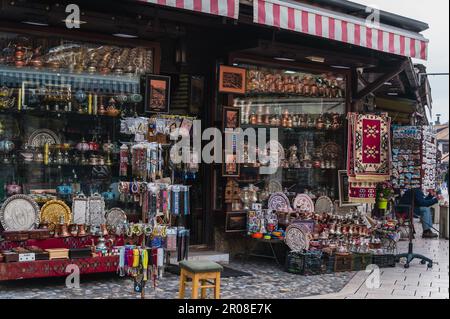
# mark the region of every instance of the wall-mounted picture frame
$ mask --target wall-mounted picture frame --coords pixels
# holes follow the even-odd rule
[[[240,108],[224,106],[223,109],[223,128],[224,130],[229,129],[235,129],[239,127],[240,126],[241,116],[241,110]]]
[[[246,92],[246,69],[242,68],[221,65],[219,68],[219,93],[243,94],[247,93]]]
[[[236,233],[241,232],[243,233],[247,231],[247,213],[245,212],[227,212],[226,215],[225,232],[228,233]]]
[[[170,92],[171,78],[167,76],[153,75],[145,75],[144,81],[145,93],[145,113],[169,113],[170,99]]]
[[[338,173],[338,179],[339,201],[339,207],[352,207],[359,206],[357,205],[359,204],[350,202],[349,195],[349,181],[348,174],[346,170],[339,170]]]

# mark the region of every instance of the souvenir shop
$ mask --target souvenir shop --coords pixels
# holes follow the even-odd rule
[[[361,269],[373,259],[380,265],[391,265],[398,232],[397,221],[387,217],[383,199],[390,196],[390,180],[397,185],[422,183],[422,163],[406,178],[402,166],[410,149],[396,144],[395,137],[410,134],[415,138],[427,138],[424,131],[400,128],[392,135],[391,125],[400,121],[375,108],[374,96],[387,96],[383,83],[392,81],[391,90],[399,83],[400,95],[411,96],[406,74],[412,64],[409,57],[424,58],[426,42],[413,25],[405,34],[413,34],[408,43],[416,41],[420,50],[400,55],[344,44],[321,35],[274,30],[268,10],[262,17],[258,5],[275,7],[274,0],[265,0],[239,5],[239,1],[228,1],[225,8],[170,8],[170,4],[151,4],[135,1],[107,6],[105,1],[84,4],[80,30],[66,30],[64,5],[50,5],[45,1],[5,4],[0,30],[0,219],[2,230],[0,244],[0,280],[64,276],[66,265],[76,263],[82,273],[114,272],[134,278],[137,293],[149,279],[155,284],[168,264],[188,258],[191,245],[200,245],[233,254],[253,254],[248,244],[288,247],[287,270],[304,274]],[[252,149],[250,143],[244,143],[244,163],[238,163],[236,154],[228,154],[225,163],[206,164],[195,161],[179,164],[171,158],[172,133],[185,137],[191,136],[194,119],[201,119],[204,127],[220,127],[224,134],[238,128],[278,128],[278,140],[269,140],[264,148]],[[276,174],[262,175],[266,163],[259,159],[271,155],[271,148],[279,150]],[[321,13],[327,20],[326,11],[308,11],[309,6],[288,5],[285,10],[311,15]],[[425,161],[428,151],[417,153],[432,176],[432,159]],[[382,218],[371,218],[368,206],[376,203]],[[293,20],[284,29],[301,22]]]

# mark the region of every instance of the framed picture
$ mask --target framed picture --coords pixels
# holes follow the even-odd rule
[[[203,108],[204,98],[204,77],[200,76],[191,76],[190,79],[190,83],[189,106],[189,112],[192,114],[198,114],[201,110]]]
[[[339,199],[339,207],[354,207],[359,205],[356,203],[351,203],[349,199],[349,181],[348,174],[346,170],[339,170],[338,173],[338,177]]]
[[[241,110],[240,108],[223,106],[223,126],[224,130],[228,128],[233,129],[238,128],[240,125],[240,114]]]
[[[237,155],[235,154],[225,154],[225,160],[223,164],[223,171],[222,176],[225,177],[239,177],[240,175],[240,166],[237,162]]]
[[[226,212],[226,217],[225,232],[228,233],[246,232],[247,230],[247,213],[245,212]]]
[[[221,93],[246,94],[246,69],[221,65],[219,69],[219,92]]]
[[[145,112],[150,113],[169,113],[170,97],[170,77],[165,76],[153,75],[145,75]]]

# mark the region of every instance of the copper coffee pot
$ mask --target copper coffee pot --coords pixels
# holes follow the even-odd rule
[[[101,224],[103,225],[100,225],[100,229],[102,236],[108,236],[108,232],[107,227],[105,224]]]
[[[67,224],[63,224],[59,227],[61,227],[61,230],[60,237],[64,238],[68,237],[72,236],[71,235],[68,230],[68,226]]]
[[[78,237],[82,237],[86,236],[86,232],[85,225],[83,224],[79,224],[78,226],[78,230],[77,235]]]
[[[61,225],[60,224],[56,224],[54,228],[54,233],[53,237],[56,238],[62,237],[60,235],[61,228]]]

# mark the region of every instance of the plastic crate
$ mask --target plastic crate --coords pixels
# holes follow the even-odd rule
[[[396,260],[395,255],[391,254],[384,254],[382,255],[373,255],[373,258],[372,263],[376,265],[380,268],[396,267]]]
[[[323,259],[323,272],[329,274],[334,273],[335,269],[335,255],[333,254],[324,253],[323,256],[322,261]]]
[[[287,272],[295,274],[303,274],[304,268],[304,259],[301,252],[288,252],[286,260],[286,263],[285,268]]]
[[[352,271],[352,262],[353,258],[352,254],[344,255],[336,254],[335,259],[335,269],[334,267],[335,272],[347,272]]]
[[[286,263],[286,272],[308,276],[319,275],[323,273],[322,256],[322,252],[318,251],[312,252],[289,252],[287,256]]]
[[[366,270],[367,266],[373,263],[373,256],[372,254],[364,253],[354,253],[352,256],[352,270],[355,271]]]

